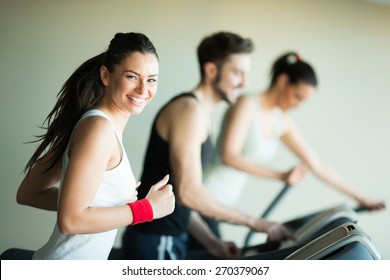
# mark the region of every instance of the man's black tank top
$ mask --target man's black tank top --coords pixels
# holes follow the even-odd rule
[[[160,180],[169,173],[170,177],[169,183],[173,185],[173,192],[177,197],[177,190],[175,186],[175,179],[172,174],[169,156],[169,143],[161,138],[156,129],[156,120],[163,109],[170,103],[179,98],[197,98],[193,93],[183,93],[174,97],[165,105],[159,111],[154,120],[144,161],[143,171],[141,178],[141,184],[138,190],[138,198],[140,199],[146,196],[151,186]],[[189,208],[177,202],[176,202],[174,211],[172,214],[160,219],[157,219],[151,222],[143,223],[131,226],[143,233],[163,235],[176,235],[188,231],[188,225],[190,210]],[[212,152],[212,144],[210,134],[203,144],[202,143],[201,152],[202,169],[204,169],[211,158]]]

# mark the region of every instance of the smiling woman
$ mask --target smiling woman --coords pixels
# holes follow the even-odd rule
[[[147,104],[155,96],[157,89],[157,82],[159,66],[158,61],[155,54],[143,54],[139,52],[135,52],[124,59],[122,64],[116,67],[116,68],[112,74],[104,65],[101,69],[102,81],[105,86],[107,86],[107,92],[110,92],[116,98],[123,100],[123,104],[128,107],[128,112],[131,114],[139,114]],[[110,93],[102,97],[105,99],[110,98]]]
[[[160,218],[172,213],[174,206],[174,197],[171,185],[167,185],[168,175],[153,185],[145,198],[137,201],[136,182],[122,142],[122,135],[131,114],[139,114],[156,93],[159,65],[157,53],[153,45],[145,35],[138,33],[118,33],[111,41],[107,51],[92,58],[81,65],[64,84],[59,94],[57,103],[46,119],[47,131],[35,141],[42,141],[25,167],[26,175],[18,189],[17,198],[18,203],[42,209],[57,211],[57,221],[49,241],[34,254],[34,259],[107,259],[115,239],[117,228]]]

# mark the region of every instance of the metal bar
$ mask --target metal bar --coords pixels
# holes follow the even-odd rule
[[[282,189],[277,195],[261,216],[262,219],[264,219],[268,217],[271,212],[277,205],[291,187],[289,184],[286,184]],[[250,240],[255,232],[251,230],[250,230],[247,235],[244,242],[244,247],[247,247],[249,244]]]

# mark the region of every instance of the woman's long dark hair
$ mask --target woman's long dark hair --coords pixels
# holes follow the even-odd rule
[[[288,52],[277,59],[274,63],[271,69],[271,77],[270,88],[274,86],[278,78],[282,74],[287,74],[290,84],[297,84],[301,82],[304,82],[313,86],[316,87],[318,82],[316,76],[315,72],[312,66],[306,62],[295,52]]]
[[[47,171],[54,167],[62,157],[70,139],[74,127],[83,114],[93,106],[101,99],[104,89],[103,83],[100,78],[100,69],[102,65],[106,66],[109,71],[113,72],[115,65],[119,65],[129,54],[136,52],[140,52],[144,54],[153,54],[158,58],[157,52],[149,38],[140,33],[117,33],[111,41],[107,51],[96,56],[86,61],[76,69],[76,70],[63,85],[57,96],[58,98],[54,107],[45,120],[41,128],[46,129],[46,133],[35,137],[38,138],[32,142],[41,142],[23,170],[27,173],[37,161],[46,151],[50,152],[50,157],[46,160],[50,163]]]

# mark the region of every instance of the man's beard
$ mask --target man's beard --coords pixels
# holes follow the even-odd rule
[[[220,96],[221,100],[222,100],[228,103],[228,105],[232,105],[232,101],[230,99],[229,101],[228,95],[219,85],[221,78],[220,74],[218,73],[217,77],[216,77],[215,81],[212,82],[212,87],[215,92]]]

